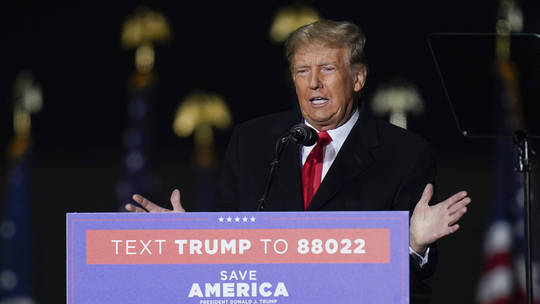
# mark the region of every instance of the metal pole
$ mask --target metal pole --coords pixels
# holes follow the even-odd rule
[[[532,240],[531,229],[532,215],[531,200],[530,179],[529,148],[527,136],[524,131],[517,131],[515,134],[515,144],[517,145],[518,153],[518,162],[517,171],[522,173],[524,186],[524,202],[525,212],[524,216],[525,252],[525,263],[526,285],[526,304],[533,304],[532,264]]]

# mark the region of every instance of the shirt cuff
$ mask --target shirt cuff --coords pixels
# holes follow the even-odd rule
[[[409,253],[418,264],[420,267],[421,269],[426,263],[427,265],[429,254],[430,248],[428,247],[423,256],[417,253],[410,247],[409,248]]]

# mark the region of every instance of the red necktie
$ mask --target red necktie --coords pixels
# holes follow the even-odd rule
[[[315,147],[311,151],[306,160],[302,168],[302,182],[303,188],[304,208],[306,211],[309,205],[321,182],[322,171],[324,156],[324,147],[333,140],[326,131],[318,132],[318,141]]]

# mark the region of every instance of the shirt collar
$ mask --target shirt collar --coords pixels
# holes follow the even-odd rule
[[[358,106],[355,111],[348,121],[343,124],[335,129],[327,130],[328,133],[332,139],[331,144],[335,147],[337,152],[341,148],[347,137],[357,121],[359,117],[359,111]],[[305,124],[312,128],[314,128],[309,122],[305,121]]]

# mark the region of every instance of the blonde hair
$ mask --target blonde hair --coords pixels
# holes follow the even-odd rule
[[[359,27],[351,22],[343,21],[336,21],[323,19],[301,27],[296,30],[290,35],[285,43],[285,54],[292,72],[294,56],[296,51],[303,46],[314,43],[321,43],[326,46],[331,47],[341,47],[346,46],[349,51],[349,58],[351,67],[360,64],[366,65],[366,59],[364,51],[365,41],[365,36]]]

